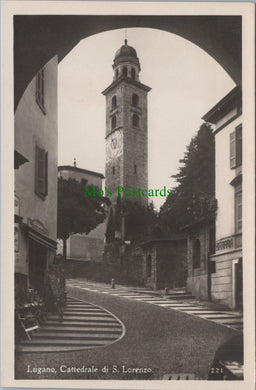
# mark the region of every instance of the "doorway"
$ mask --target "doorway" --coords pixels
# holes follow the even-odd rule
[[[243,310],[243,281],[242,262],[242,258],[240,258],[236,264],[235,262],[235,309],[241,311]]]
[[[47,265],[47,257],[46,248],[39,244],[35,241],[31,239],[29,241],[29,287],[35,289],[41,294],[43,293],[44,282],[44,278]]]

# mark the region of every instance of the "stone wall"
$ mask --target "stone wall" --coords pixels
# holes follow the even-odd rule
[[[188,267],[187,290],[192,293],[195,297],[204,300],[210,299],[210,271],[209,267],[210,245],[210,230],[213,225],[203,224],[198,226],[194,225],[193,228],[193,232],[189,232],[188,236],[187,255]],[[196,267],[194,263],[194,246],[197,240],[200,244],[200,253],[199,266]]]
[[[215,261],[216,267],[216,272],[211,274],[211,292],[212,300],[219,303],[234,309],[236,308],[235,285],[235,269],[234,265],[242,256],[242,250],[237,250],[228,253],[224,253],[221,255],[215,255],[211,256],[211,261]]]
[[[103,261],[104,243],[103,239],[98,238],[94,237],[90,237],[82,234],[75,234],[70,236],[68,240],[67,251],[67,258],[79,260],[90,261]]]

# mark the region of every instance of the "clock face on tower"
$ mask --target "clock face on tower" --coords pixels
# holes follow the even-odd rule
[[[115,158],[121,154],[123,149],[123,140],[122,131],[119,129],[109,135],[106,140],[106,150],[107,160],[114,158]]]

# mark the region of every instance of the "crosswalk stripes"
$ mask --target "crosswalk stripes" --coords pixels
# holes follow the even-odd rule
[[[129,288],[119,288],[111,289],[110,287],[97,285],[97,291],[95,288],[95,284],[84,281],[80,281],[69,279],[66,286],[74,287],[90,291],[96,291],[101,293],[108,294],[138,301],[141,301],[163,307],[169,309],[173,309],[206,320],[232,328],[240,332],[243,330],[243,318],[241,314],[222,309],[209,308],[190,302],[182,302],[180,298],[182,297],[186,300],[187,295],[177,293],[177,300],[174,293],[167,297],[172,299],[169,299],[157,297],[152,294],[151,290],[144,288],[133,288],[132,290]]]
[[[49,314],[45,322],[41,325],[38,333],[34,333],[31,340],[23,340],[16,346],[16,350],[20,352],[47,352],[64,351],[93,348],[105,346],[117,341],[124,335],[125,329],[123,324],[111,313],[102,308],[80,300],[68,297],[66,307],[63,314],[63,321],[60,322],[57,314]]]

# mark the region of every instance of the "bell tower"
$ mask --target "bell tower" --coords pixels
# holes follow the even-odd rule
[[[140,63],[135,49],[127,44],[127,39],[116,53],[114,58],[113,67],[114,74],[112,83],[102,92],[106,99],[106,163],[105,167],[106,187],[112,191],[111,201],[113,206],[116,204],[117,194],[117,187],[120,186],[127,190],[148,189],[148,136],[147,113],[147,93],[152,89],[141,83],[139,77],[140,69]],[[139,202],[146,207],[147,203],[147,197],[139,196],[128,196],[123,193],[120,195],[125,199]]]

